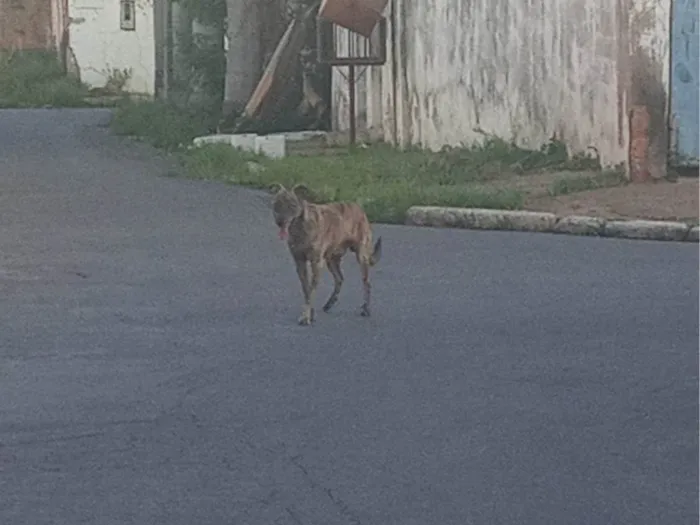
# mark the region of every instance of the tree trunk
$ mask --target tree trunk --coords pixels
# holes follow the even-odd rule
[[[177,101],[178,104],[187,105],[191,90],[189,65],[187,59],[189,53],[191,53],[193,44],[192,31],[192,18],[187,4],[180,2],[172,2],[171,10],[173,23],[173,57],[172,66],[173,76],[171,84],[171,93]]]
[[[228,48],[226,54],[226,77],[222,115],[225,119],[242,110],[251,95],[259,80],[261,67],[260,28],[260,16],[258,0],[226,0],[227,6],[227,26]]]

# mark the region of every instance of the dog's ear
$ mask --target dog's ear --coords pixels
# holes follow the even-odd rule
[[[307,186],[303,184],[296,184],[292,189],[292,191],[298,199],[307,201],[311,201],[311,193]]]
[[[267,187],[268,192],[272,194],[276,194],[286,189],[284,187],[282,184],[278,183],[274,183]]]

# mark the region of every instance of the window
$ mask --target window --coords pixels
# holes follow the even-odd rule
[[[135,0],[120,0],[120,26],[122,30],[127,30],[131,31],[135,30]]]

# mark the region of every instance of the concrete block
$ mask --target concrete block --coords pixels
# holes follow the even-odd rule
[[[610,221],[605,225],[604,234],[607,237],[668,241],[684,241],[689,232],[690,226],[684,223],[669,221],[631,220],[629,221]]]
[[[426,207],[420,206],[413,206],[408,209],[406,213],[404,222],[406,225],[421,226],[427,226],[426,222],[427,218],[427,214]]]
[[[435,207],[425,206],[413,206],[406,213],[406,224],[439,227],[453,227],[469,229],[500,230],[541,232],[552,231],[556,223],[556,215],[549,213],[469,208]]]
[[[573,215],[563,217],[559,219],[554,228],[554,232],[559,233],[577,235],[602,235],[606,222],[606,220],[602,218],[586,216],[577,216]]]
[[[286,156],[286,137],[282,134],[269,134],[271,135],[260,136],[256,136],[255,140],[256,142],[255,148],[256,152],[272,158],[281,158]]]
[[[232,146],[248,152],[256,152],[256,142],[257,134],[236,134],[230,135],[230,142]]]
[[[555,214],[542,212],[497,210],[483,209],[466,209],[463,218],[463,227],[473,229],[504,230],[538,232],[546,232],[553,231],[557,218]]]
[[[686,238],[686,241],[693,242],[699,242],[700,228],[699,226],[695,226],[691,228],[690,229]]]
[[[230,139],[231,135],[225,134],[217,134],[213,135],[209,135],[193,138],[193,145],[197,147],[207,144],[226,144],[230,145],[231,141]]]
[[[425,226],[432,227],[462,227],[464,209],[432,206],[414,206],[407,210],[405,221],[407,225]]]

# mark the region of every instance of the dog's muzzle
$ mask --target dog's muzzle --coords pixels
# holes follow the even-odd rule
[[[289,235],[289,222],[285,222],[281,221],[277,223],[277,224],[279,228],[279,232],[278,235],[280,240],[287,240]]]

